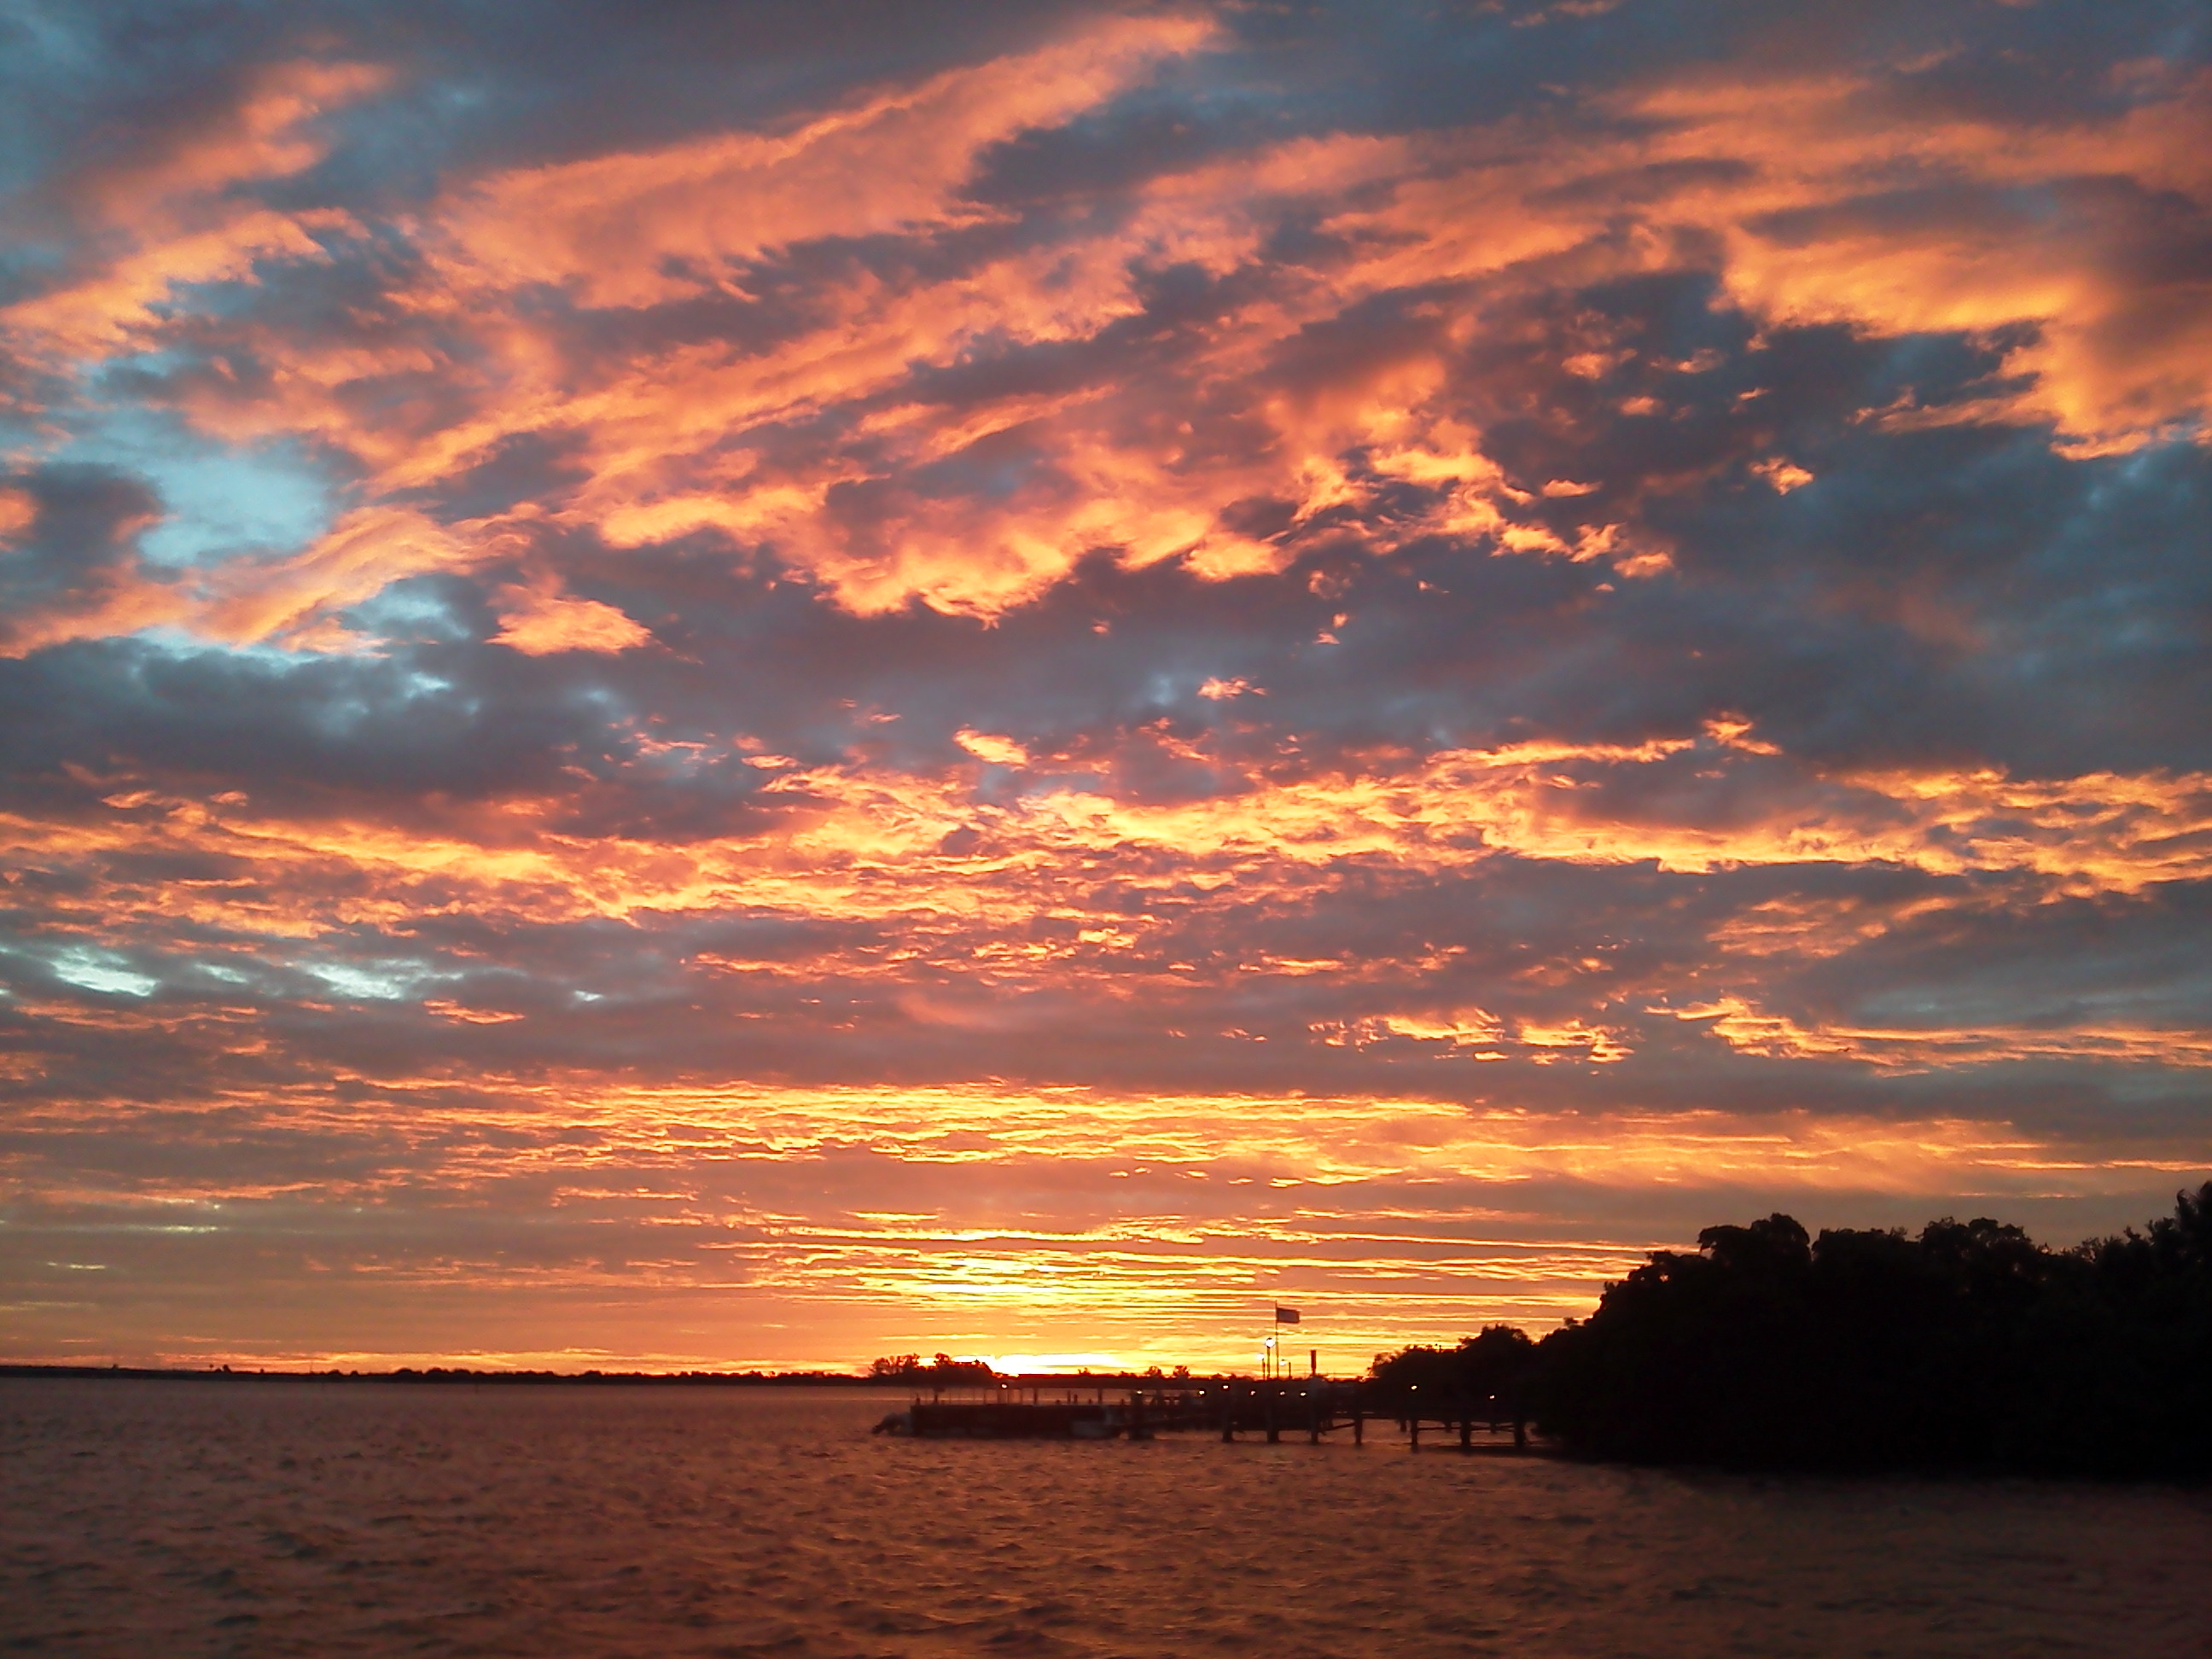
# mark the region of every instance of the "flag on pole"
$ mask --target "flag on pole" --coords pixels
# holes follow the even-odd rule
[[[1301,1322],[1301,1315],[1297,1310],[1277,1304],[1274,1309],[1274,1320],[1277,1324],[1297,1324]]]

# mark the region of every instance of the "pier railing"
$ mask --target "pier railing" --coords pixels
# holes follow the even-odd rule
[[[1302,1435],[1314,1444],[1347,1430],[1354,1443],[1364,1443],[1370,1421],[1390,1422],[1417,1451],[1425,1430],[1465,1450],[1504,1449],[1499,1436],[1510,1429],[1513,1448],[1527,1448],[1527,1426],[1508,1401],[1444,1394],[1424,1399],[1418,1389],[1382,1391],[1370,1380],[1322,1377],[1191,1376],[1055,1375],[1001,1377],[991,1384],[934,1392],[929,1404],[917,1398],[908,1423],[916,1433],[1023,1433],[1146,1438],[1161,1431],[1213,1432],[1228,1443],[1249,1434],[1272,1443]]]

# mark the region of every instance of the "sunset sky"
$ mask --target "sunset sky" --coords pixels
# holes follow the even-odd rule
[[[906,1349],[1035,1364],[1251,1364],[1276,1300],[1338,1371],[1398,1343],[1579,1315],[1644,1251],[1781,1207],[1815,1229],[1993,1213],[2062,1244],[2156,1212],[2212,1166],[2212,29],[2202,1],[1207,4],[9,0],[0,33],[0,1358],[190,1364],[851,1366]]]

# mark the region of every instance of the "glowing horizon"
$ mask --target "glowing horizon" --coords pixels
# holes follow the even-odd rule
[[[250,22],[34,5],[0,21],[24,140],[0,188],[0,1358],[382,1369],[405,1364],[848,1370],[904,1351],[1216,1367],[1257,1352],[1249,1311],[1292,1302],[1328,1367],[1504,1319],[1548,1329],[1649,1250],[1778,1207],[1816,1229],[1991,1212],[2059,1243],[2143,1220],[2212,1168],[2212,668],[2203,526],[2212,492],[2212,41],[2178,8],[1949,4],[1857,20],[1647,1],[1270,11],[1210,3],[863,8],[864,27],[793,4],[633,18],[578,3],[521,22],[379,0],[321,0]]]

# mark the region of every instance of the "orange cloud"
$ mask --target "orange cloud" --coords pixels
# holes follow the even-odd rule
[[[1574,1115],[1455,1108],[1416,1098],[1176,1094],[1138,1097],[1083,1090],[607,1086],[592,1078],[488,1079],[489,1086],[351,1076],[378,1099],[376,1156],[318,1185],[366,1228],[432,1194],[477,1214],[526,1197],[540,1242],[530,1253],[396,1246],[374,1233],[331,1291],[346,1298],[335,1346],[359,1353],[532,1352],[562,1291],[651,1298],[664,1327],[669,1297],[709,1296],[733,1328],[686,1317],[701,1356],[848,1365],[891,1330],[959,1333],[965,1351],[1098,1349],[1139,1362],[1232,1363],[1269,1291],[1304,1307],[1331,1370],[1354,1370],[1377,1350],[1509,1317],[1540,1329],[1584,1310],[1647,1249],[1689,1242],[1641,1223],[1531,1222],[1529,1194],[1583,1188],[1595,1213],[1657,1191],[1788,1206],[1814,1223],[1875,1191],[1899,1206],[2135,1193],[2193,1166],[2166,1147],[2116,1158],[2002,1121],[1686,1112]],[[187,1177],[83,1182],[46,1200],[222,1233],[295,1192],[276,1182]],[[183,1110],[215,1127],[247,1109],[259,1133],[343,1138],[359,1120],[349,1097],[319,1090],[213,1096]],[[406,1295],[406,1328],[365,1346],[361,1296],[380,1287]],[[595,1324],[594,1339],[698,1364],[659,1332]],[[472,1323],[424,1340],[441,1289],[466,1292]],[[803,1323],[790,1351],[762,1352],[757,1325],[787,1317]],[[67,1131],[75,1116],[47,1113],[18,1132]],[[118,1104],[104,1119],[112,1133],[139,1115]],[[860,1169],[885,1172],[888,1188],[855,1179]]]
[[[2189,1070],[2212,1069],[2212,1032],[2197,1030],[2116,1026],[2051,1029],[2021,1027],[1875,1029],[1840,1024],[1803,1025],[1784,1016],[1767,1013],[1740,997],[1725,997],[1711,1002],[1666,1011],[1685,1022],[1706,1023],[1715,1036],[1738,1052],[1773,1059],[1851,1060],[1893,1074],[1923,1073],[1947,1065],[2039,1060],[2096,1060]]]
[[[2139,242],[2154,233],[2146,199],[2172,191],[2203,212],[2212,205],[2212,79],[2172,80],[2118,113],[2059,124],[1904,108],[1885,76],[1764,78],[1735,67],[1705,76],[1646,84],[1613,100],[1618,113],[1650,126],[1645,137],[1590,141],[1516,126],[1437,141],[1434,172],[1401,182],[1387,207],[1347,213],[1335,222],[1347,232],[1387,234],[1383,252],[1347,281],[1368,291],[1439,279],[1462,280],[1574,256],[1577,276],[1662,268],[1686,258],[1686,235],[1717,240],[1717,270],[1735,301],[1774,323],[1843,322],[1879,334],[1955,330],[1984,334],[2032,325],[2033,337],[2012,349],[2007,366],[2029,384],[1945,418],[2053,421],[2074,453],[2124,448],[2204,416],[2212,375],[2212,307],[2202,282],[2165,287],[2142,280]],[[2039,224],[2022,218],[2002,198],[2023,187],[2063,193],[2069,210]],[[1641,234],[1604,245],[1600,230],[1626,206]]]
[[[1109,20],[1030,52],[877,91],[778,133],[738,133],[489,176],[432,205],[415,228],[433,266],[373,342],[253,340],[277,372],[250,397],[208,386],[191,397],[195,420],[231,438],[309,433],[362,456],[378,493],[436,486],[518,433],[569,433],[580,444],[585,481],[538,505],[549,519],[631,547],[708,526],[775,550],[854,611],[889,613],[911,602],[988,617],[1031,601],[1099,549],[1136,568],[1173,557],[1212,580],[1282,569],[1296,532],[1335,509],[1358,509],[1376,550],[1436,533],[1655,575],[1671,556],[1625,523],[1561,532],[1531,507],[1598,488],[1584,479],[1512,479],[1486,453],[1448,360],[1480,334],[1483,294],[1710,263],[1736,303],[1775,323],[1839,321],[1871,331],[2033,330],[2009,349],[2023,385],[1961,406],[1868,411],[1887,424],[1954,419],[2051,420],[2075,451],[2123,447],[2200,417],[2212,367],[2204,295],[2137,279],[2132,199],[2160,190],[2208,205],[2205,82],[2153,77],[2115,112],[2054,125],[1968,114],[1906,118],[1883,76],[1679,77],[1611,95],[1606,111],[1640,125],[1575,131],[1527,118],[1418,137],[1305,137],[1154,177],[1119,208],[942,276],[834,260],[812,279],[797,327],[766,346],[691,340],[583,362],[526,301],[550,283],[590,306],[636,309],[741,289],[751,264],[801,244],[842,237],[938,238],[992,217],[964,191],[991,145],[1090,110],[1214,39],[1207,23],[1170,16]],[[5,313],[6,325],[48,351],[86,353],[160,333],[157,302],[178,283],[248,276],[258,259],[312,259],[344,222],[240,204],[224,187],[304,167],[321,154],[313,114],[383,84],[374,69],[305,64],[271,70],[222,130],[106,186],[107,212],[134,217],[96,270]],[[1144,274],[1181,264],[1222,276],[1262,268],[1271,228],[1291,210],[1318,216],[1340,251],[1277,268],[1149,378],[1053,393],[1010,390],[955,407],[908,392],[918,369],[952,368],[988,344],[1093,340],[1139,310]],[[1281,371],[1302,339],[1379,295],[1428,292],[1428,326],[1291,385]],[[916,470],[969,462],[1013,481],[982,493],[915,488]],[[2045,229],[2006,217],[2004,191],[2058,189],[2070,205]],[[1237,413],[1238,441],[1206,443],[1183,412],[1218,400]],[[1765,457],[1753,470],[1784,492],[1812,477],[1788,458]],[[1957,211],[1913,211],[1907,195],[1957,192]],[[1242,505],[1278,503],[1278,528],[1249,528]],[[1426,507],[1377,504],[1406,483],[1431,493]]]
[[[373,597],[398,579],[438,570],[460,570],[514,552],[520,546],[512,530],[498,521],[479,520],[444,526],[414,509],[377,506],[355,509],[295,556],[264,561],[234,561],[163,578],[136,564],[118,573],[92,598],[32,615],[7,635],[7,652],[17,655],[69,639],[103,637],[165,625],[235,645],[279,640],[293,648],[348,651],[364,643],[338,623],[337,612]],[[551,639],[560,629],[607,641],[622,635],[622,628],[597,612],[612,609],[545,595],[542,611],[518,611],[528,639]],[[636,636],[623,642],[636,643],[644,632],[623,619]],[[619,649],[623,646],[600,644],[579,648]]]
[[[1662,158],[1683,161],[1718,155],[1760,158],[1760,177],[1704,223],[1728,238],[1724,278],[1738,300],[1776,321],[1844,321],[1885,334],[1944,329],[1984,332],[2032,323],[2037,336],[2012,351],[2008,367],[2031,381],[2011,402],[2014,418],[2052,421],[2078,453],[2129,447],[2179,422],[2203,418],[2212,380],[2212,291],[2201,281],[2176,290],[2143,283],[2137,266],[2143,192],[2173,191],[2212,207],[2212,76],[2200,76],[2105,118],[2033,124],[1958,114],[1930,120],[1900,111],[1879,82],[1843,77],[1756,87],[1684,84],[1645,94],[1637,106],[1672,128],[1656,148]],[[2022,187],[2058,191],[2072,198],[2061,221],[2035,225],[2004,206],[1997,193]],[[1948,210],[1932,214],[1881,202],[1881,187],[1921,193],[1949,186],[1961,193]]]
[[[91,258],[54,288],[0,310],[0,327],[20,349],[36,358],[98,357],[139,341],[161,326],[161,307],[178,290],[191,284],[251,279],[256,264],[267,259],[316,261],[325,257],[319,235],[358,233],[351,216],[332,210],[288,213],[260,206],[233,191],[239,185],[295,174],[322,160],[329,144],[311,125],[325,111],[369,95],[388,83],[388,72],[370,64],[299,62],[270,66],[251,79],[240,100],[204,130],[188,133],[174,149],[76,181],[70,202],[89,219]]]
[[[617,653],[645,643],[652,638],[650,632],[614,606],[565,594],[549,586],[504,587],[496,595],[502,629],[491,641],[532,656],[570,651]]]
[[[898,925],[907,952],[840,969],[902,981],[910,960],[1112,988],[1193,983],[1168,963],[1136,972],[1119,957],[1158,927],[1119,896],[1149,895],[1183,915],[1268,902],[1289,906],[1366,872],[1424,879],[1501,857],[1701,872],[1735,866],[1865,865],[2014,877],[2038,896],[2129,894],[2212,873],[2212,780],[2105,775],[2024,785],[1996,774],[1809,776],[1776,757],[1682,738],[1630,746],[1538,744],[1444,754],[1400,770],[1249,784],[1239,793],[1159,805],[1064,787],[1010,739],[968,732],[969,751],[1004,765],[1027,764],[1030,793],[979,800],[962,775],[928,778],[871,769],[774,767],[747,833],[665,844],[642,836],[577,836],[556,828],[571,803],[520,799],[398,825],[283,819],[241,800],[204,801],[137,790],[113,819],[67,824],[0,815],[0,849],[25,863],[94,865],[120,853],[192,851],[243,861],[253,878],[199,887],[99,890],[106,926],[182,918],[280,939],[456,912],[540,923],[717,911]],[[1714,941],[1735,955],[1846,949],[1910,918],[1913,910],[1820,913],[1743,912]],[[1666,802],[1645,781],[1669,765],[1688,775],[1727,765],[1766,769],[1763,811],[1729,823],[1609,808],[1608,799]],[[1500,1029],[1499,1039],[1528,1056],[1549,1048],[1601,1061],[1627,1051],[1617,1028],[1569,1022]],[[1489,1042],[1492,1027],[1465,1011],[1446,1018],[1400,1006],[1375,1012],[1382,1031],[1471,1050]],[[819,970],[802,957],[741,969],[769,976]],[[1291,963],[1279,971],[1359,979],[1362,968]],[[970,1016],[923,1002],[908,1011],[918,1019]]]
[[[771,250],[819,238],[938,230],[979,222],[979,210],[958,197],[984,149],[1027,130],[1054,126],[1128,87],[1164,58],[1200,50],[1214,32],[1205,21],[1173,15],[1115,19],[1035,52],[950,71],[910,88],[888,90],[781,135],[739,134],[495,176],[471,188],[443,215],[440,230],[456,286],[502,291],[532,283],[569,283],[589,305],[641,307],[714,289],[735,279],[735,269]]]
[[[68,605],[29,612],[0,625],[0,657],[21,658],[35,651],[76,640],[107,638],[131,634],[145,629],[189,623],[196,611],[189,599],[174,586],[125,574]]]
[[[1004,737],[963,729],[955,733],[955,740],[969,753],[986,762],[1002,765],[1020,766],[1028,764],[1030,757],[1021,744]]]
[[[428,571],[463,567],[482,553],[464,529],[442,526],[414,509],[371,506],[347,514],[301,554],[264,565],[220,566],[198,627],[213,637],[240,642],[257,641],[328,621],[331,612],[373,596],[395,580]]]
[[[1937,167],[1970,188],[2000,188],[2096,160],[2135,178],[2157,173],[2157,143],[2192,118],[2186,88],[2156,116],[2025,140],[1970,122],[1932,131],[1866,118],[1867,84],[1841,82],[1702,99],[1674,88],[1642,94],[1635,111],[1665,123],[1650,140],[1534,145],[1534,134],[1462,132],[1426,141],[1305,140],[1152,185],[1149,208],[1110,236],[992,266],[945,288],[892,295],[857,289],[830,331],[761,363],[656,365],[684,388],[667,403],[713,434],[892,386],[914,362],[946,362],[990,329],[1031,340],[1097,331],[1127,313],[1129,273],[1154,258],[1182,258],[1224,271],[1255,257],[1262,220],[1252,205],[1274,191],[1309,202],[1398,176],[1386,208],[1341,212],[1331,228],[1375,247],[1224,319],[1186,368],[1198,384],[1232,385],[1263,373],[1297,330],[1391,289],[1480,277],[1557,281],[1570,255],[1579,280],[1680,258],[1681,232],[1721,236],[1723,277],[1742,303],[1778,322],[1842,319],[1879,331],[2039,325],[2043,343],[2017,349],[2033,383],[1996,412],[2008,419],[2054,418],[2077,447],[2131,442],[2202,408],[2206,363],[2185,332],[2136,358],[2114,356],[2121,315],[2142,296],[2098,275],[2120,252],[2094,237],[2026,246],[1994,230],[1986,248],[1913,222],[1811,238],[1798,260],[1771,228],[1787,216],[1838,208],[1890,169]],[[1516,514],[1522,496],[1451,409],[1440,347],[1470,325],[1453,319],[1426,349],[1377,357],[1321,390],[1263,407],[1266,440],[1194,473],[1179,464],[1175,434],[1124,397],[1010,406],[1000,418],[868,428],[902,439],[906,465],[956,454],[993,432],[1020,428],[1051,465],[1046,481],[1002,501],[930,502],[906,496],[861,540],[829,509],[829,490],[861,476],[837,463],[808,480],[746,471],[679,509],[623,504],[641,475],[619,459],[571,509],[629,541],[703,522],[775,542],[859,610],[889,610],[917,597],[942,609],[991,611],[1028,599],[1093,546],[1120,549],[1132,565],[1176,556],[1212,578],[1279,568],[1284,550],[1228,528],[1231,503],[1265,496],[1291,502],[1296,520],[1370,495],[1361,473],[1443,489],[1437,508],[1395,533],[1494,537],[1507,550],[1573,557],[1610,556],[1628,574],[1663,569],[1667,555],[1594,531],[1580,547]],[[1677,186],[1641,209],[1655,234],[1614,248],[1600,241],[1630,180],[1673,167],[1725,182]],[[1784,492],[1811,481],[1805,468],[1776,456],[1758,470]],[[690,446],[657,429],[642,450],[662,473]],[[1753,161],[1740,176],[1692,169],[1716,158]]]

